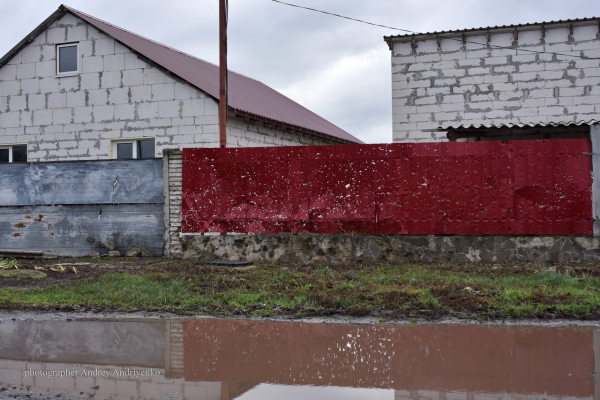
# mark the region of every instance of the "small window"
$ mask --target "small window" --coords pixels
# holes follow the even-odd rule
[[[113,141],[113,158],[118,159],[144,159],[155,158],[155,139],[134,139],[132,140]]]
[[[27,145],[16,145],[6,146],[0,145],[0,163],[27,162]]]
[[[78,46],[75,42],[71,44],[57,45],[57,75],[70,75],[78,73]]]

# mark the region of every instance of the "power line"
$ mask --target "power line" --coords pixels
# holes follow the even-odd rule
[[[295,4],[288,3],[278,0],[271,0],[271,1],[289,6],[308,10],[354,21],[374,26],[415,34],[422,34],[422,33],[405,29],[387,26],[366,21],[341,15]],[[511,50],[528,52],[538,54],[553,54],[568,57],[578,58],[588,60],[596,60],[600,59],[599,57],[587,57],[578,55],[561,53],[540,51],[504,46],[494,45],[488,42],[487,46],[499,49],[509,49]],[[440,35],[437,36],[440,38],[463,42],[463,40],[451,37]],[[485,46],[486,44],[472,41],[464,40],[465,43],[475,44]]]

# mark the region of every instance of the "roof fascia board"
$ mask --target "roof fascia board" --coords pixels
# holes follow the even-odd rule
[[[13,58],[25,47],[34,40],[42,33],[53,23],[57,20],[63,17],[68,11],[61,5],[58,9],[39,25],[0,59],[0,68],[4,66]]]
[[[545,22],[494,27],[488,27],[474,28],[450,31],[431,32],[410,34],[406,35],[384,36],[384,40],[390,47],[392,43],[401,43],[410,42],[414,40],[427,40],[441,38],[462,38],[463,34],[467,36],[477,36],[489,33],[506,33],[530,31],[541,29],[555,29],[573,26],[581,26],[598,25],[600,30],[600,18],[593,17],[584,19]]]

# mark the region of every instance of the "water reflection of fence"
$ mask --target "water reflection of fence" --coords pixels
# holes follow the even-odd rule
[[[352,326],[336,324],[211,320],[211,321],[184,321],[185,375],[187,380],[261,382],[289,385],[325,385],[349,387],[369,387],[404,390],[466,391],[493,393],[544,393],[548,396],[590,397],[594,391],[594,377],[589,374],[594,368],[594,328],[553,328],[529,326],[421,325],[391,326],[375,325]]]

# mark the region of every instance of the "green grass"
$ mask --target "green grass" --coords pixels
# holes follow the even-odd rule
[[[16,260],[14,259],[10,259],[0,258],[0,269],[18,269],[18,264]]]
[[[493,267],[477,265],[409,264],[396,265],[331,267],[291,266],[285,267],[263,265],[251,270],[239,271],[227,268],[209,268],[182,261],[158,267],[144,275],[117,274],[104,276],[67,285],[25,290],[19,289],[5,289],[0,291],[0,300],[6,303],[21,304],[61,304],[85,306],[117,306],[127,309],[149,309],[194,312],[210,312],[226,315],[236,314],[259,315],[311,315],[339,313],[358,315],[391,315],[408,317],[419,314],[440,315],[484,315],[498,317],[530,317],[548,314],[563,316],[580,316],[600,313],[600,264],[573,264],[557,266],[555,273],[547,271],[547,266],[535,265],[501,265]]]

